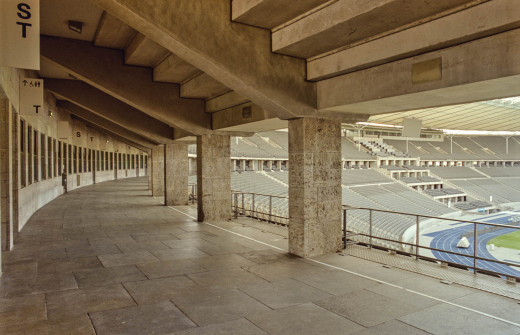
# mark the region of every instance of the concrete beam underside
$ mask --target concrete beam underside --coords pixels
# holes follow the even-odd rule
[[[165,203],[166,206],[182,205],[188,205],[188,175],[189,171],[188,150],[188,143],[184,142],[175,142],[164,146],[164,164],[165,170],[164,175],[165,187],[164,185]]]
[[[337,252],[341,250],[341,212],[342,206],[341,199],[342,195],[341,184],[341,122],[337,120],[330,120],[307,118],[289,120],[289,160],[291,168],[289,170],[289,249],[290,253],[303,257],[309,257]]]
[[[160,121],[173,127],[197,134],[207,133],[211,131],[211,123],[210,116],[205,112],[204,101],[195,99],[184,99],[180,97],[180,88],[177,84],[154,82],[152,78],[152,70],[148,68],[125,65],[122,60],[122,51],[95,47],[87,42],[62,38],[41,36],[41,57],[64,69],[78,78],[87,83]]]
[[[291,57],[271,53],[271,38],[270,31],[230,22],[231,2],[227,0],[177,0],[174,7],[168,0],[152,0],[144,2],[140,0],[93,0],[96,4],[140,32],[231,89],[281,118],[293,118],[299,116],[317,116],[316,105],[316,89],[314,84],[305,81],[305,61]]]
[[[231,213],[231,181],[230,136],[226,135],[203,135],[197,137],[197,208],[198,212],[197,219],[201,222],[205,221],[210,222],[222,221],[230,219]]]

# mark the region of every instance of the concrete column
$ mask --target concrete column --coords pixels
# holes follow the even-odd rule
[[[309,257],[341,251],[341,199],[342,195],[341,186],[341,140],[340,136],[341,124],[339,120],[331,120],[308,118],[289,120],[289,160],[291,166],[289,170],[289,211],[290,215],[289,234],[289,253],[304,257]]]
[[[152,148],[152,196],[164,196],[164,148],[159,146]],[[125,157],[126,160],[126,154]]]
[[[14,236],[13,221],[13,159],[12,148],[13,144],[12,137],[12,114],[10,108],[9,100],[5,98],[0,99],[0,181],[1,227],[1,250],[11,250],[13,245]]]
[[[189,172],[188,149],[188,144],[185,142],[175,142],[164,146],[164,153],[165,157],[164,164],[165,170],[164,175],[165,187],[164,185],[165,195],[165,206],[182,205],[188,205],[188,178]]]
[[[216,221],[229,220],[231,213],[231,177],[230,170],[231,166],[230,153],[230,136],[224,135],[202,135],[197,137],[197,192],[198,214],[198,221]]]

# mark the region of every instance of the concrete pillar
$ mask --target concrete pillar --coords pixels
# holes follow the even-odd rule
[[[151,164],[151,153],[145,156],[145,164],[146,174],[148,181],[148,189],[151,190],[152,190],[152,181]]]
[[[152,196],[164,196],[164,149],[161,145],[156,147],[152,148]],[[125,157],[126,160],[126,154]]]
[[[13,157],[12,148],[13,144],[12,137],[12,127],[13,123],[9,100],[6,98],[0,98],[0,182],[1,226],[1,250],[11,250],[13,245],[14,236],[13,221],[13,171]]]
[[[198,222],[209,221],[218,221],[229,220],[231,213],[231,177],[230,170],[231,166],[230,153],[230,136],[226,135],[202,135],[197,137],[197,190],[198,218]]]
[[[330,120],[310,118],[302,118],[289,121],[289,159],[290,163],[289,176],[289,212],[290,216],[289,233],[289,252],[302,257],[309,257],[341,251],[341,215],[342,211],[341,168],[341,140],[340,136],[341,124],[339,120]]]
[[[188,149],[188,144],[185,142],[175,142],[164,146],[164,153],[165,157],[164,164],[165,170],[164,175],[165,187],[164,185],[165,195],[165,206],[182,205],[188,205],[188,178],[189,172]]]

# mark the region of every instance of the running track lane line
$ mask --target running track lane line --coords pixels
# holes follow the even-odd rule
[[[467,307],[445,300],[421,293],[416,291],[371,277],[342,268],[329,264],[319,261],[311,259],[306,259],[306,260],[325,266],[358,276],[367,279],[399,289],[405,290],[407,292],[418,295],[438,301],[444,303],[475,313],[506,323],[519,327],[520,327],[520,324],[504,319],[495,316],[487,313],[483,312]],[[262,244],[281,251],[287,252],[287,250],[280,248],[258,240],[249,237],[232,231],[215,225],[207,222],[202,222],[205,224],[230,233]],[[196,220],[198,219],[177,209],[168,205],[167,207],[176,211],[192,219]]]

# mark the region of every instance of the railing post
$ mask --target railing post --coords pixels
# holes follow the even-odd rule
[[[474,248],[473,259],[473,263],[474,275],[478,274],[477,273],[477,235],[477,224],[478,223],[474,222]]]
[[[269,222],[273,221],[272,220],[272,197],[270,194],[269,199]]]
[[[238,217],[238,193],[234,193],[234,197],[235,211],[235,219],[239,218]]]
[[[346,220],[347,216],[346,217],[347,211],[346,209],[343,209],[343,249],[346,249],[346,222],[347,224]]]
[[[255,217],[256,212],[255,211],[255,195],[256,194],[252,193],[252,212],[251,210],[252,217]]]
[[[245,199],[245,193],[241,193],[242,199],[242,215],[245,215],[245,202],[244,197]]]
[[[419,215],[416,215],[416,236],[415,255],[417,261],[419,254]]]
[[[372,248],[372,209],[370,209],[369,212],[369,248]]]

